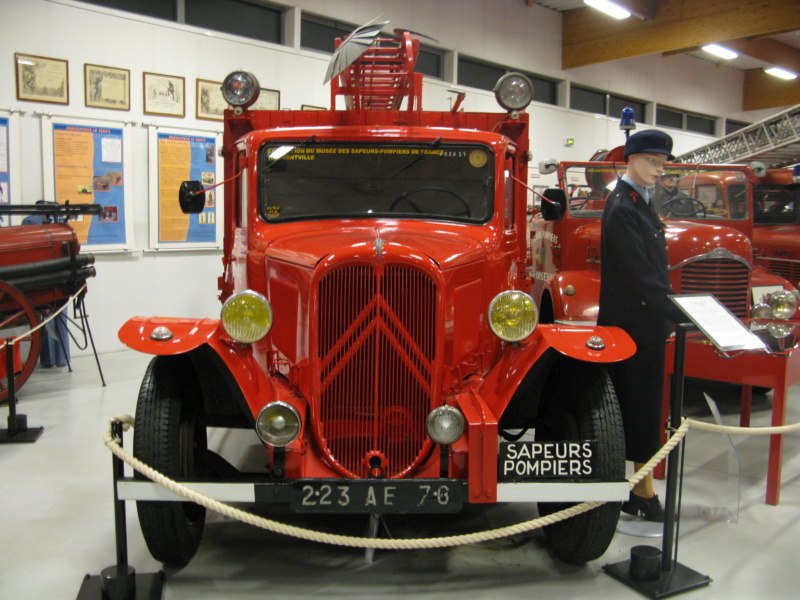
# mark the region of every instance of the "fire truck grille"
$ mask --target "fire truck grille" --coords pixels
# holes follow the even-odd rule
[[[422,460],[431,442],[426,436],[424,423],[434,397],[435,337],[437,315],[435,282],[422,272],[408,266],[390,265],[351,265],[332,271],[322,278],[319,285],[318,355],[319,359],[319,402],[317,436],[329,461],[346,477],[365,478],[372,475],[396,477],[406,474]]]
[[[773,274],[784,278],[792,282],[796,285],[800,280],[800,263],[792,261],[780,260],[768,260],[764,266]]]
[[[746,318],[748,313],[748,292],[749,270],[744,264],[734,260],[721,259],[719,260],[702,260],[689,264],[681,269],[681,294],[712,294],[738,318]]]

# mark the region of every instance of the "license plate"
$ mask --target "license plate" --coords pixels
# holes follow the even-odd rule
[[[463,485],[455,480],[356,480],[334,479],[332,480],[305,480],[294,482],[290,492],[290,507],[294,512],[339,513],[443,513],[458,512],[463,506]]]
[[[559,441],[501,442],[499,449],[499,462],[498,479],[502,481],[525,481],[549,479],[597,479],[596,453],[597,441],[592,441]]]

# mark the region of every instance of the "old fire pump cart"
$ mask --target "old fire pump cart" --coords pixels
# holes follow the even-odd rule
[[[530,80],[513,72],[499,79],[495,92],[503,113],[472,113],[461,110],[461,93],[448,112],[422,110],[422,75],[413,71],[420,43],[407,32],[396,38],[376,36],[372,44],[337,68],[354,35],[338,43],[333,65],[330,111],[250,110],[260,86],[251,74],[237,71],[226,78],[222,89],[230,106],[224,118],[224,246],[220,319],[134,317],[120,329],[119,338],[134,350],[154,355],[144,377],[136,409],[133,447],[135,456],[175,480],[252,484],[255,502],[281,504],[301,513],[458,513],[468,503],[538,502],[539,514],[549,514],[583,500],[611,502],[545,528],[546,539],[559,558],[576,564],[602,556],[614,535],[622,501],[628,497],[621,417],[605,365],[632,356],[636,346],[621,329],[540,324],[531,292],[527,207]],[[152,556],[167,564],[184,565],[194,556],[203,533],[205,509],[189,502],[137,501],[141,529]],[[208,427],[248,428],[264,447],[264,471],[242,473],[208,447]],[[179,196],[184,213],[200,213],[205,203],[201,182],[184,182]]]

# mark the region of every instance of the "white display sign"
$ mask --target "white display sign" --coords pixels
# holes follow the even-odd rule
[[[734,315],[712,295],[678,295],[669,297],[709,339],[716,346],[723,351],[767,349],[765,343],[754,334]]]

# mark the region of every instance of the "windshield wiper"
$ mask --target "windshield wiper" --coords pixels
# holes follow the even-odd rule
[[[395,178],[410,168],[425,156],[427,155],[421,152],[420,155],[413,158],[408,164],[401,168],[398,172],[393,175],[390,179],[394,179]],[[443,138],[440,136],[435,140],[428,145],[425,149],[433,149],[437,148],[440,144]]]

